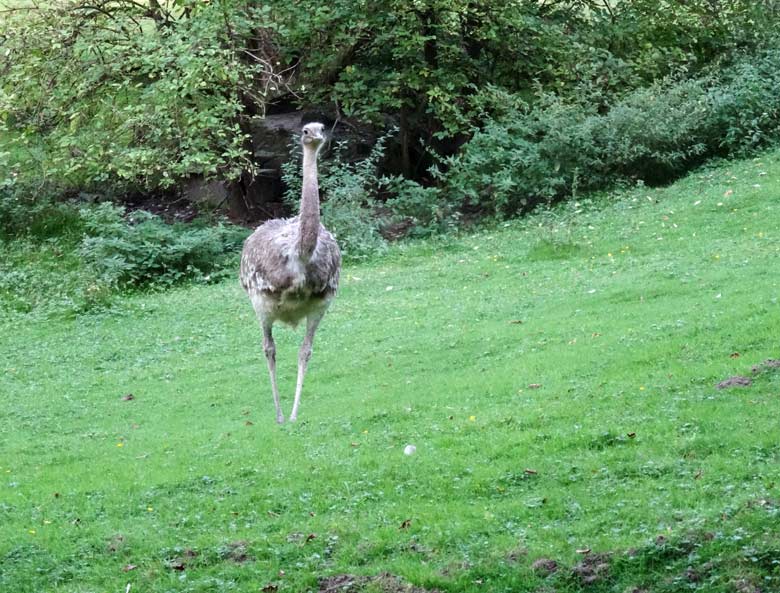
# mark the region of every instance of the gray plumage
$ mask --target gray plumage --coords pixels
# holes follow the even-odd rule
[[[245,242],[242,254],[240,274],[241,285],[254,303],[258,302],[261,308],[258,312],[294,327],[312,310],[327,305],[337,291],[341,260],[338,246],[332,235],[321,224],[316,248],[308,261],[301,260],[296,251],[296,244],[299,232],[299,216],[289,219],[277,219],[268,221],[258,228]]]
[[[277,421],[283,422],[276,379],[275,348],[272,333],[273,323],[278,321],[295,327],[302,319],[306,319],[306,335],[299,351],[297,384],[290,421],[296,421],[304,377],[310,357],[314,334],[338,288],[341,254],[335,239],[319,222],[319,195],[317,179],[317,155],[325,139],[324,126],[318,122],[305,125],[302,134],[303,158],[303,184],[300,214],[294,218],[269,220],[257,228],[245,242],[240,263],[240,281],[251,300],[264,333],[264,349],[270,374]]]

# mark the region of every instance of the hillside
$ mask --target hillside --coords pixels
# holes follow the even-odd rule
[[[643,188],[575,203],[461,238],[396,245],[386,258],[344,269],[342,289],[318,334],[297,424],[276,426],[258,324],[236,281],[129,297],[106,313],[63,319],[3,318],[0,357],[0,590],[17,593],[111,591],[409,591],[396,579],[353,579],[336,576],[392,574],[423,589],[446,591],[765,591],[780,590],[780,449],[778,442],[780,287],[780,151],[701,171],[665,189]],[[291,406],[299,331],[276,330],[283,408]],[[738,375],[750,378],[751,385],[716,389],[718,382]],[[415,455],[402,454],[406,444],[416,445]]]

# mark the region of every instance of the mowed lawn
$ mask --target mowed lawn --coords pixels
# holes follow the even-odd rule
[[[259,329],[250,304],[236,282],[128,297],[109,312],[68,319],[3,318],[0,357],[0,592],[412,591],[402,583],[439,591],[780,592],[780,367],[780,236],[780,152],[759,158],[701,171],[666,189],[642,188],[578,203],[456,239],[397,245],[384,259],[343,269],[341,292],[319,330],[297,424],[276,425]],[[290,414],[300,332],[276,328],[282,407]],[[740,375],[752,384],[716,389],[718,382]]]

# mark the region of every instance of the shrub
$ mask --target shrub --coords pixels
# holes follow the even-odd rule
[[[221,223],[215,226],[193,223],[168,224],[156,215],[143,211],[126,214],[124,208],[105,202],[96,207],[81,209],[86,231],[79,250],[86,263],[94,269],[101,283],[121,288],[135,288],[153,285],[169,286],[185,280],[213,281],[235,272],[237,254],[247,233],[242,229]]]
[[[616,178],[643,180],[651,184],[666,183],[696,164],[716,147],[717,141],[712,135],[710,81],[706,79],[656,84],[634,92],[618,103],[605,115],[594,118],[590,123],[594,130],[594,149],[602,160],[603,166],[597,187]]]
[[[43,315],[84,312],[109,305],[117,294],[123,291],[151,287],[167,287],[187,281],[211,282],[235,275],[241,246],[247,230],[220,222],[214,224],[204,220],[188,223],[167,224],[160,217],[144,211],[126,212],[124,208],[109,202],[79,207],[71,202],[46,202],[52,210],[35,226],[27,226],[28,217],[42,212],[43,202],[34,202],[32,210],[22,195],[13,196],[0,190],[0,207],[16,216],[13,226],[3,217],[3,233],[0,237],[0,309],[4,312]],[[54,233],[55,223],[68,232],[62,235]]]
[[[593,128],[589,121],[591,114],[586,106],[568,105],[557,99],[548,99],[544,105],[515,112],[501,120],[488,119],[484,127],[476,133],[459,154],[445,160],[448,170],[444,178],[444,192],[458,200],[462,209],[477,209],[485,214],[493,214],[500,217],[512,215],[540,201],[549,201],[571,190],[578,182],[579,177],[586,168],[596,176],[602,165],[594,145]]]
[[[743,156],[775,142],[780,135],[780,49],[770,49],[752,59],[746,59],[724,73],[724,83],[711,91],[711,96],[713,107],[713,127],[720,140],[720,144],[725,153]]]
[[[476,208],[503,218],[540,203],[553,201],[581,190],[596,190],[621,181],[641,181],[653,184],[667,183],[707,158],[715,156],[744,155],[775,142],[780,136],[780,50],[772,49],[740,61],[721,72],[715,72],[694,80],[665,80],[632,92],[601,114],[590,101],[573,102],[547,95],[533,106],[515,110],[500,119],[489,118],[457,155],[446,160],[449,170],[443,177],[443,191],[457,200],[460,208]]]
[[[9,239],[20,237],[32,237],[40,239],[56,237],[77,237],[83,229],[78,211],[71,202],[56,199],[52,194],[26,184],[20,183],[15,175],[11,174],[4,179],[0,178],[0,238]]]
[[[383,177],[380,182],[389,195],[385,202],[385,206],[390,212],[390,222],[410,227],[409,234],[413,236],[426,236],[444,232],[451,229],[457,225],[459,218],[459,214],[446,199],[438,187],[427,187],[420,184],[415,181],[398,176]]]

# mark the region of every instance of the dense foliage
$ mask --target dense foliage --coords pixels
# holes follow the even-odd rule
[[[166,188],[193,174],[235,178],[252,167],[242,120],[262,112],[267,94],[278,85],[266,44],[252,24],[262,20],[262,10],[227,2],[203,3],[175,3],[170,12],[158,6],[154,9],[132,1],[55,3],[4,15],[6,32],[0,43],[0,119],[9,131],[11,155],[19,171],[67,187],[111,186],[114,190]]]
[[[687,2],[566,0],[510,2],[506,0],[428,0],[411,3],[403,0],[363,1],[342,0],[323,6],[318,0],[274,3],[273,18],[284,26],[279,40],[280,54],[300,61],[298,82],[307,84],[306,102],[335,105],[347,115],[379,119],[387,113],[399,117],[406,172],[413,175],[417,162],[407,162],[418,138],[430,143],[465,133],[487,113],[499,112],[515,97],[531,101],[537,87],[569,97],[586,91],[599,103],[678,71],[694,72],[736,48],[760,46],[778,20],[774,2],[692,0]]]
[[[126,218],[124,209],[107,202],[96,207],[81,210],[86,231],[79,247],[79,253],[96,272],[102,283],[122,287],[142,287],[150,285],[170,285],[185,279],[193,279],[207,282],[223,278],[225,274],[234,275],[235,258],[230,255],[239,250],[246,234],[242,229],[223,224],[214,225],[185,223],[168,224],[155,215],[142,210],[135,211]]]
[[[142,210],[126,211],[124,207],[92,197],[95,202],[63,201],[51,195],[38,195],[31,200],[31,188],[7,182],[0,186],[0,291],[0,309],[47,315],[88,311],[109,305],[117,293],[132,289],[160,289],[185,281],[209,283],[235,276],[237,253],[248,231],[219,219],[197,219],[191,222],[168,222],[158,215]]]
[[[730,67],[696,79],[662,80],[627,94],[602,114],[588,101],[566,101],[548,94],[532,106],[514,110],[498,118],[489,118],[457,155],[447,159],[448,170],[441,192],[461,197],[464,206],[505,217],[542,202],[549,202],[576,192],[602,189],[619,181],[639,181],[655,184],[668,182],[706,158],[743,155],[774,142],[780,134],[780,50],[774,49],[757,54]]]
[[[27,174],[80,186],[93,183],[154,189],[168,187],[193,174],[235,179],[253,172],[247,128],[251,118],[262,116],[268,103],[283,100],[381,124],[390,115],[400,127],[401,170],[407,178],[425,178],[431,147],[448,155],[488,116],[498,117],[522,103],[535,104],[540,90],[564,99],[579,98],[601,112],[626,93],[672,75],[688,75],[730,55],[735,49],[749,50],[763,45],[779,21],[776,1],[692,0],[687,2],[566,0],[524,1],[428,0],[410,3],[402,0],[318,2],[222,0],[207,3],[185,0],[147,4],[126,0],[92,2],[80,1],[39,5],[2,14],[5,35],[0,40],[0,111],[13,162]]]
[[[746,154],[775,142],[780,134],[780,55],[775,36],[780,17],[778,0],[689,0],[682,2],[647,0],[418,0],[336,0],[332,2],[228,0],[194,1],[75,0],[68,2],[28,3],[0,13],[0,229],[6,250],[23,253],[36,245],[45,264],[67,252],[81,287],[98,286],[92,293],[212,277],[239,242],[231,227],[168,226],[159,218],[84,203],[141,192],[151,196],[178,190],[184,181],[194,177],[221,179],[241,189],[257,173],[252,123],[269,109],[317,109],[335,119],[372,125],[378,137],[394,129],[366,158],[350,161],[343,150],[334,150],[323,163],[323,211],[349,258],[365,258],[384,250],[387,236],[437,234],[478,218],[512,216],[541,204],[620,183],[664,184],[709,158]],[[293,158],[283,170],[289,204],[297,200],[297,163]],[[5,291],[15,287],[6,266]]]

